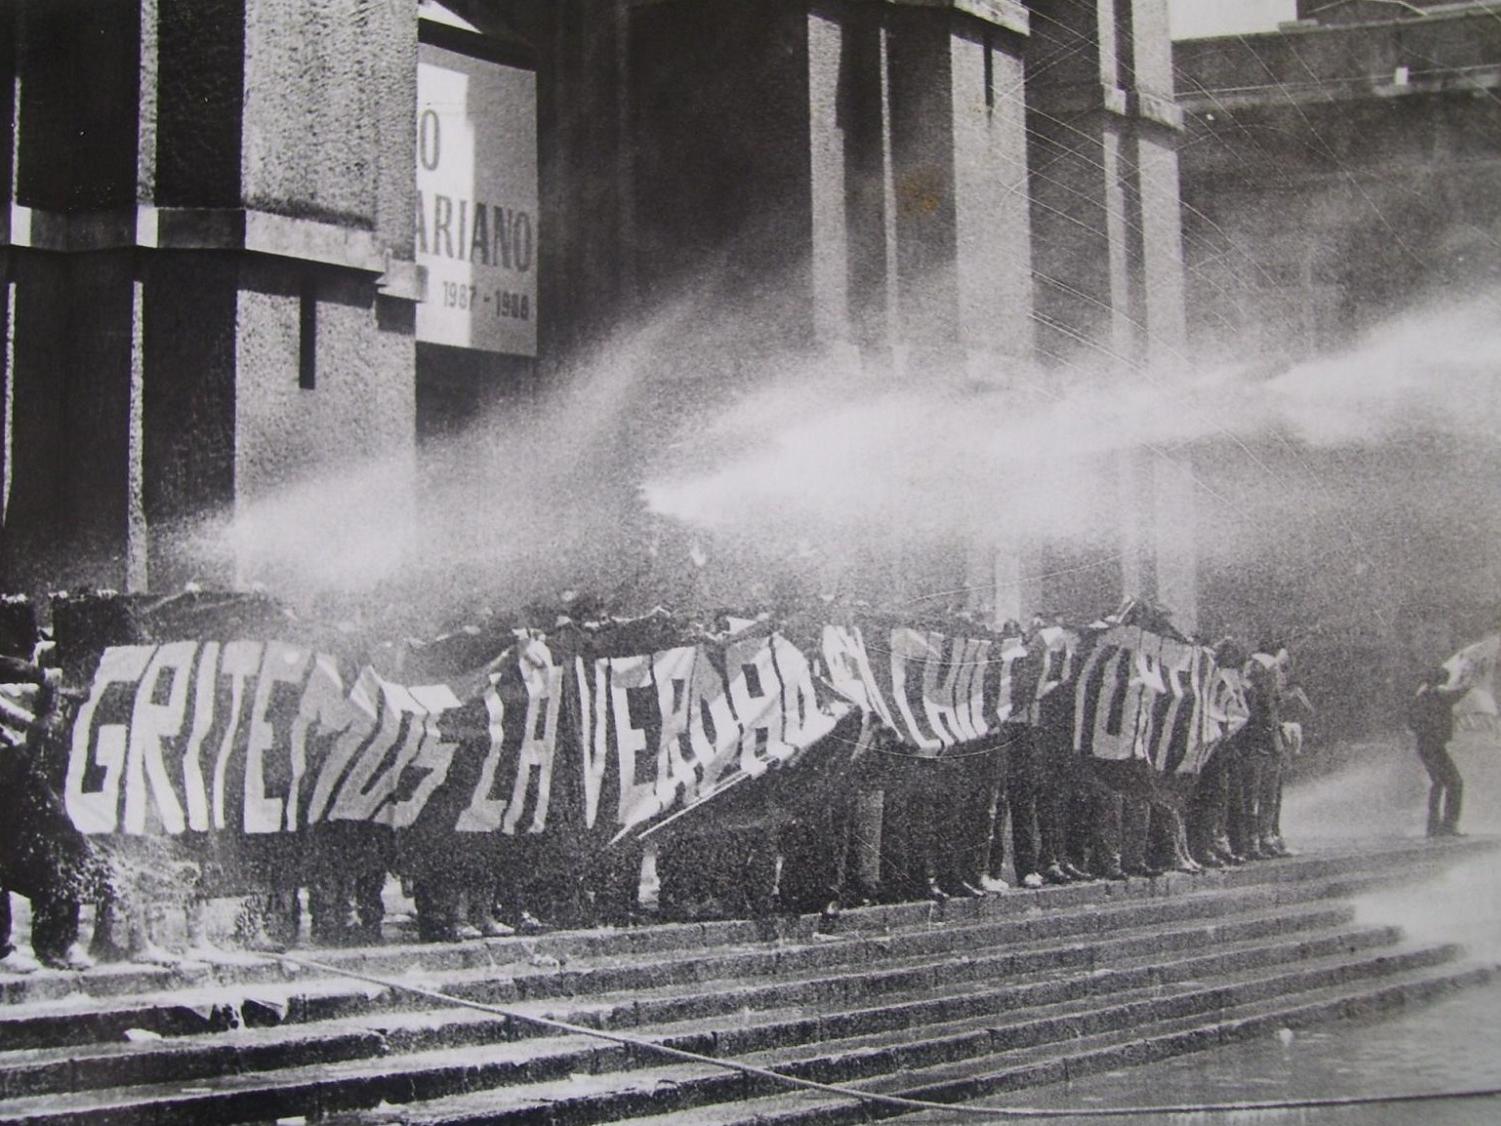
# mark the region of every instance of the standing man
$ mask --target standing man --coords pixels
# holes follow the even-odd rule
[[[1416,751],[1431,781],[1428,804],[1427,834],[1430,838],[1461,835],[1457,827],[1461,811],[1463,784],[1460,774],[1447,749],[1454,732],[1453,705],[1465,691],[1464,687],[1447,688],[1448,675],[1443,668],[1436,668],[1423,677],[1409,706],[1408,723],[1416,736]]]
[[[1244,754],[1249,773],[1250,832],[1245,854],[1252,859],[1277,857],[1283,854],[1273,839],[1275,832],[1273,817],[1276,806],[1275,795],[1280,791],[1282,758],[1281,707],[1281,677],[1276,656],[1278,644],[1269,641],[1263,643],[1245,665],[1244,680],[1249,717],[1244,732]]]

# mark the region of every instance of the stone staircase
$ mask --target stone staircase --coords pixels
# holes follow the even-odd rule
[[[1414,842],[1264,862],[1231,871],[1011,893],[978,901],[880,907],[848,912],[832,934],[818,934],[816,918],[777,920],[774,938],[763,922],[714,922],[433,945],[308,952],[309,959],[447,995],[871,1092],[956,1102],[1178,1054],[1280,1029],[1420,1001],[1489,976],[1489,968],[1461,962],[1455,946],[1411,944],[1393,927],[1357,923],[1350,898],[1399,877],[1413,878],[1492,845],[1470,840],[1440,845]],[[345,1123],[758,1122],[857,1122],[901,1113],[899,1106],[868,1104],[579,1034],[566,1034],[410,992],[248,955],[227,964],[184,971],[125,965],[0,979],[0,1121],[32,1123],[236,1123],[304,1117]]]

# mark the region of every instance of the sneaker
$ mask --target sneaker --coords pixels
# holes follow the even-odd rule
[[[171,968],[178,966],[182,957],[150,940],[142,942],[131,951],[128,957],[129,961],[138,964],[153,965]]]
[[[79,943],[73,943],[58,955],[41,955],[40,960],[43,965],[56,969],[72,971],[81,971],[89,969],[95,964],[94,960],[85,952]]]
[[[515,933],[523,935],[534,935],[544,933],[550,929],[547,925],[529,911],[522,911],[517,921]]]
[[[1022,887],[1030,889],[1038,889],[1044,886],[1044,878],[1040,873],[1032,872],[1024,876],[1021,881]]]
[[[32,956],[18,948],[14,948],[0,958],[0,973],[27,974],[35,972],[41,968],[42,963]]]
[[[986,876],[981,878],[981,886],[987,893],[998,893],[1010,890],[1010,885],[1005,881],[997,877]]]
[[[966,882],[962,881],[941,883],[940,887],[951,899],[961,899],[982,898],[985,894]]]

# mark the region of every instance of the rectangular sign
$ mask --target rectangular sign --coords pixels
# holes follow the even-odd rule
[[[415,239],[417,263],[427,271],[426,295],[417,308],[416,333],[418,341],[534,357],[537,337],[537,163],[536,80],[533,72],[478,59],[423,43],[419,44]]]

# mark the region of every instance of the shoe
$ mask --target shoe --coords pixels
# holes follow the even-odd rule
[[[967,881],[962,885],[967,896],[971,898],[985,898],[988,893],[982,886],[977,886]]]
[[[482,937],[482,933],[479,928],[471,924],[465,923],[457,927],[455,931],[456,938],[461,941],[478,939]]]
[[[546,932],[549,928],[546,924],[528,911],[522,911],[513,932],[523,935],[534,935]]]
[[[152,941],[145,941],[131,951],[127,959],[133,963],[160,966],[170,968],[178,966],[182,960],[180,956],[164,948]]]
[[[494,919],[488,919],[479,926],[480,933],[485,937],[490,938],[509,937],[516,933],[515,929]]]
[[[1197,862],[1190,858],[1185,857],[1178,860],[1175,867],[1171,870],[1192,875],[1201,874],[1205,869]]]
[[[1128,880],[1128,874],[1117,862],[1101,866],[1098,870],[1098,877],[1107,880],[1122,882]]]
[[[31,955],[16,947],[0,958],[0,973],[27,974],[35,972],[41,968],[42,963]]]
[[[945,902],[951,897],[949,893],[942,888],[935,879],[930,879],[927,883],[927,889],[926,896],[930,901],[941,903]]]
[[[1091,875],[1083,869],[1066,860],[1059,862],[1059,866],[1065,874],[1075,881],[1084,882],[1093,879]]]
[[[59,955],[42,955],[39,960],[44,965],[50,968],[72,971],[81,971],[89,969],[95,964],[94,960],[87,954],[78,943],[73,943]]]
[[[1461,838],[1466,835],[1456,827],[1446,826],[1439,829],[1439,835],[1448,838]]]
[[[1031,889],[1037,889],[1044,886],[1044,878],[1040,873],[1034,872],[1026,875],[1022,878],[1021,883],[1024,888]]]
[[[1143,864],[1141,865],[1123,865],[1123,872],[1128,876],[1143,878],[1156,878],[1165,874],[1165,870]]]
[[[1202,869],[1211,870],[1223,869],[1227,864],[1212,852],[1207,852],[1196,858],[1196,861]]]
[[[987,893],[998,893],[1010,890],[1010,885],[1005,881],[998,877],[986,876],[981,878],[981,886]]]
[[[1066,874],[1058,864],[1052,864],[1045,868],[1041,874],[1043,879],[1047,884],[1057,886],[1066,885],[1073,882],[1072,878]]]

